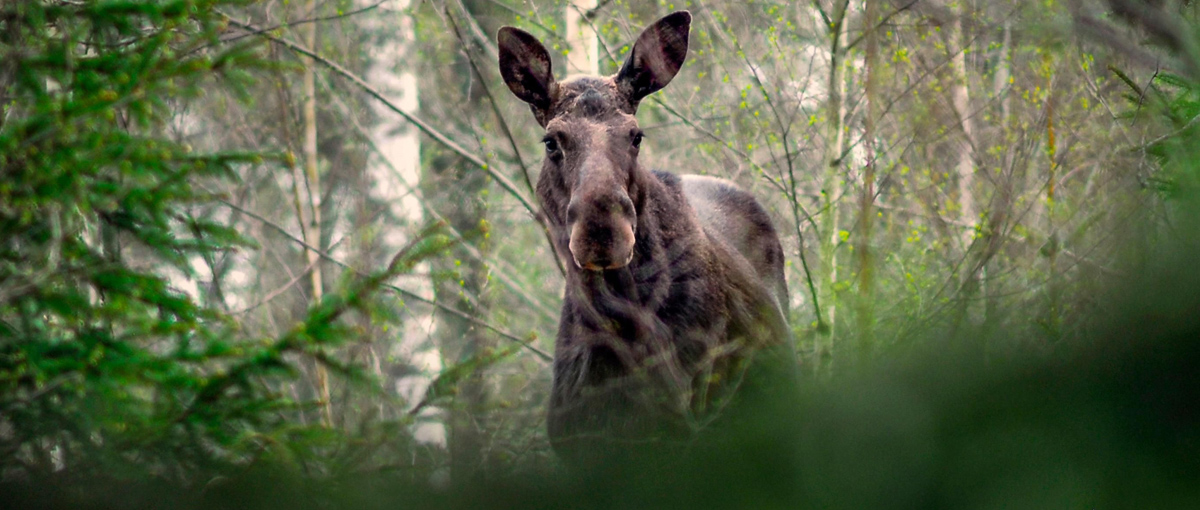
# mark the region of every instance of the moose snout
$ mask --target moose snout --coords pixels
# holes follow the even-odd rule
[[[576,265],[582,269],[595,271],[620,268],[629,264],[633,257],[635,241],[635,217],[632,204],[627,195],[621,193],[588,200],[572,200],[568,207],[568,222],[570,226],[569,250]]]

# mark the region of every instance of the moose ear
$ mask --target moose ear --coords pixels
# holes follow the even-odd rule
[[[620,90],[626,94],[635,110],[639,101],[646,96],[665,87],[679,71],[687,56],[691,16],[688,11],[680,11],[665,16],[646,29],[638,38],[629,56],[616,76],[616,81]]]
[[[515,96],[537,109],[544,110],[551,106],[551,89],[554,81],[549,53],[545,48],[533,35],[514,27],[502,27],[497,36],[499,54],[499,66],[503,79]]]

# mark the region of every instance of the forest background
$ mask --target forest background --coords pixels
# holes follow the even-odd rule
[[[614,73],[640,29],[663,14],[686,7],[694,16],[688,61],[673,83],[640,107],[644,167],[730,178],[759,198],[776,221],[786,254],[793,338],[807,386],[847,397],[853,378],[925,352],[952,352],[956,364],[991,367],[1011,362],[1064,364],[1098,348],[1097,319],[1116,314],[1109,289],[1134,281],[1186,234],[1194,211],[1199,17],[1193,2],[900,0],[884,1],[362,0],[16,0],[0,6],[0,481],[161,480],[194,488],[259,465],[325,481],[383,472],[421,486],[448,487],[538,471],[554,461],[543,430],[551,359],[563,283],[562,266],[548,244],[532,191],[540,163],[540,127],[500,81],[494,35],[501,25],[516,25],[547,41],[557,73]],[[908,413],[919,402],[900,399],[872,411]]]

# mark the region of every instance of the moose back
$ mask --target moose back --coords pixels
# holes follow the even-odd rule
[[[778,358],[794,378],[796,364],[784,311],[788,301],[782,248],[768,214],[753,197],[725,179],[650,171],[637,163],[644,134],[634,116],[641,100],[671,82],[686,59],[691,18],[688,12],[675,12],[655,22],[641,34],[619,72],[609,77],[579,76],[556,82],[547,50],[533,35],[508,26],[498,33],[500,71],[510,90],[529,106],[544,131],[545,159],[535,189],[558,254],[567,262],[566,287],[554,357],[548,431],[554,449],[570,463],[617,446],[685,442],[718,418],[748,379],[747,371],[765,358]]]

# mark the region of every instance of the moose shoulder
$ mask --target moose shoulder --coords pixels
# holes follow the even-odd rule
[[[637,163],[643,135],[635,116],[639,101],[671,82],[686,58],[691,15],[678,11],[655,22],[640,35],[622,69],[610,77],[579,76],[556,82],[547,50],[533,35],[508,26],[498,34],[500,71],[510,90],[528,105],[544,130],[545,159],[537,184],[537,194],[558,253],[569,267],[555,354],[548,429],[554,449],[570,463],[597,450],[597,438],[611,446],[669,439],[686,440],[717,417],[746,379],[747,369],[769,356],[783,359],[792,378],[796,369],[786,319],[787,294],[781,245],[767,213],[753,197],[725,179],[647,171]]]

